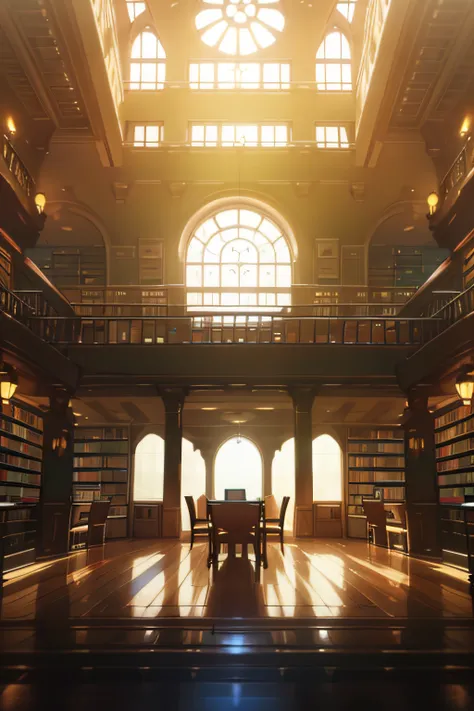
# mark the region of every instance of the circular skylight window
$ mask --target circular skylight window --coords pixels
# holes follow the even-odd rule
[[[216,47],[225,54],[245,56],[270,46],[276,41],[276,35],[284,29],[285,21],[284,14],[273,6],[279,5],[279,0],[203,0],[207,4],[215,7],[204,9],[198,13],[195,20],[197,29],[202,32],[201,38],[204,43],[211,47]]]

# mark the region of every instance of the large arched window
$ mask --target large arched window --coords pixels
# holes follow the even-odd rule
[[[255,500],[263,497],[262,459],[259,449],[251,440],[241,436],[231,438],[222,444],[217,453],[214,466],[214,484],[215,496],[217,500],[224,500],[226,489],[245,489],[247,500]]]
[[[319,48],[316,57],[316,81],[318,90],[323,91],[352,91],[352,82],[351,51],[349,43],[345,35],[337,29],[335,29],[327,34]]]
[[[186,257],[186,272],[187,304],[190,309],[204,306],[207,310],[222,307],[240,307],[241,311],[258,310],[268,306],[275,310],[291,304],[292,265],[290,252],[286,237],[278,226],[264,215],[252,209],[235,208],[221,211],[204,221],[194,232],[188,245]]]
[[[181,504],[182,524],[182,530],[186,531],[190,530],[190,521],[188,509],[183,496],[193,496],[195,503],[201,495],[205,493],[206,483],[206,466],[203,458],[199,450],[195,450],[193,444],[188,440],[183,437],[182,444],[182,459],[181,470],[182,474],[181,483],[182,500]]]
[[[313,501],[331,501],[336,502],[342,500],[342,459],[341,450],[339,445],[334,438],[327,434],[324,434],[314,439],[312,445],[313,479]]]
[[[164,441],[160,436],[153,434],[148,434],[138,444],[135,451],[134,474],[133,500],[150,502],[155,501],[161,501],[163,497],[164,473]]]
[[[129,88],[132,90],[152,90],[163,89],[166,75],[166,54],[160,41],[152,29],[148,27],[135,38],[132,47],[130,67],[130,81]]]
[[[284,496],[289,496],[290,498],[285,519],[285,530],[292,531],[293,529],[295,500],[295,439],[291,438],[282,445],[281,450],[276,452],[272,464],[272,492],[279,508]]]

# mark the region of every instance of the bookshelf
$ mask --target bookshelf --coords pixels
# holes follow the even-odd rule
[[[467,497],[474,497],[474,410],[469,406],[464,406],[461,401],[457,400],[435,414],[435,432],[437,479],[441,512],[441,541],[444,561],[467,569],[467,542],[464,519],[464,514],[459,505],[465,503]]]
[[[105,285],[106,263],[105,250],[104,246],[84,246],[80,247],[37,247],[27,250],[27,254],[55,285],[61,289],[81,286],[90,287]]]
[[[363,511],[362,498],[375,496],[374,488],[382,489],[383,501],[391,503],[401,503],[405,501],[405,471],[404,438],[400,428],[370,428],[351,428],[348,432],[347,455],[348,485],[347,497],[348,537],[366,537],[366,518]]]
[[[75,431],[73,477],[73,521],[78,522],[87,515],[92,501],[110,498],[111,502],[107,525],[107,538],[127,537],[128,502],[129,498],[129,435],[127,427],[102,427],[78,427]]]

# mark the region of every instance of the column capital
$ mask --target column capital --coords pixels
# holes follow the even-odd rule
[[[185,399],[190,389],[183,387],[177,387],[165,386],[159,388],[158,391],[163,403],[166,413],[180,413],[184,405]]]
[[[315,397],[318,389],[313,386],[289,386],[288,392],[292,399],[296,410],[300,412],[307,412],[311,411]]]

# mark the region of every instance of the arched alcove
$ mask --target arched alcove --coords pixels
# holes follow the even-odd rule
[[[248,438],[239,436],[228,439],[221,445],[216,454],[214,466],[214,486],[216,499],[221,500],[225,499],[225,489],[245,489],[247,500],[254,500],[263,496],[263,465],[261,453],[256,445]]]
[[[338,443],[333,437],[328,434],[322,434],[314,439],[312,445],[313,479],[313,501],[342,501],[342,471],[342,454],[341,449]]]
[[[285,519],[285,530],[292,531],[293,529],[295,498],[295,440],[292,438],[286,441],[282,446],[280,450],[276,452],[272,463],[272,492],[279,507],[284,496],[290,496],[290,498]]]
[[[135,450],[134,465],[134,475],[133,498],[135,502],[143,501],[150,502],[163,500],[164,476],[164,442],[163,438],[155,434],[147,434],[138,444]]]
[[[186,531],[190,530],[190,522],[188,510],[184,497],[189,495],[193,496],[195,503],[200,496],[205,493],[206,479],[206,467],[205,462],[199,450],[195,450],[192,442],[184,438],[182,442],[182,461],[181,470],[182,474],[181,485],[182,499],[181,504],[182,530]]]

